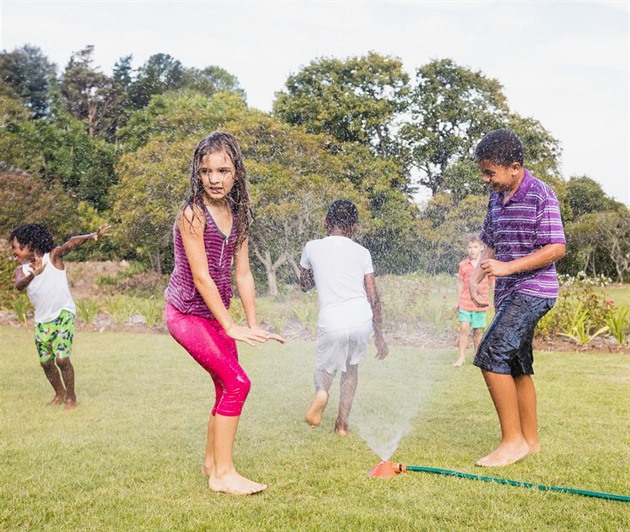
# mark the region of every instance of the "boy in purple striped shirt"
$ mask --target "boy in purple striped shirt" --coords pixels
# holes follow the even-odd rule
[[[487,274],[495,276],[495,301],[496,313],[479,346],[474,362],[481,370],[498,414],[502,435],[501,443],[494,451],[475,462],[479,466],[493,467],[509,465],[540,449],[538,437],[536,406],[536,393],[532,378],[533,372],[532,340],[536,324],[553,306],[558,294],[558,282],[554,263],[565,255],[565,239],[557,198],[549,186],[535,178],[523,167],[523,147],[519,138],[511,131],[500,129],[488,133],[475,148],[475,159],[481,171],[483,180],[492,191],[489,201],[487,214],[480,236],[486,246],[470,281],[471,299],[480,306],[487,306],[483,303],[480,282]]]

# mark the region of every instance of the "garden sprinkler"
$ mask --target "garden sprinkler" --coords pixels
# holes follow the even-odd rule
[[[537,489],[543,491],[551,491],[576,494],[580,495],[624,502],[630,502],[630,496],[590,491],[578,489],[540,485],[524,482],[498,478],[469,474],[451,470],[394,463],[388,461],[382,460],[369,472],[370,477],[383,478],[394,477],[401,473],[408,471],[425,472],[475,480],[478,480],[520,487]]]

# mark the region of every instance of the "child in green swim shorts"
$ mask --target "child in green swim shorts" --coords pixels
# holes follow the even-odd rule
[[[69,251],[90,240],[94,240],[107,235],[109,225],[102,225],[97,232],[86,235],[72,237],[61,246],[55,246],[50,231],[44,226],[37,224],[25,224],[16,228],[9,237],[9,242],[12,247],[14,256],[22,264],[15,270],[15,286],[20,290],[26,289],[29,298],[35,309],[35,343],[41,365],[47,378],[56,392],[51,404],[55,405],[64,402],[66,409],[71,410],[76,407],[76,398],[74,386],[74,369],[70,360],[74,331],[75,305],[70,293],[63,258]]]

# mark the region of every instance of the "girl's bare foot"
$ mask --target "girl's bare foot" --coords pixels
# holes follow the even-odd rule
[[[461,367],[465,362],[465,358],[459,358],[454,364],[453,362],[453,367]]]
[[[209,464],[209,465],[204,462],[201,467],[201,472],[202,476],[211,477],[214,470],[214,468],[213,464]]]
[[[539,442],[535,442],[533,443],[528,443],[529,447],[529,452],[532,453],[537,453],[541,450],[541,446]]]
[[[477,466],[486,467],[497,467],[510,465],[524,458],[530,451],[529,445],[523,440],[522,442],[511,444],[501,443],[498,448],[491,453],[484,457],[479,459],[476,463]]]
[[[65,409],[68,410],[73,410],[75,409],[77,405],[76,400],[70,399],[69,399],[65,401]]]
[[[305,420],[313,427],[317,427],[321,422],[323,415],[325,409],[328,401],[328,394],[325,390],[320,390],[316,395],[305,416]]]
[[[234,471],[220,478],[217,477],[213,474],[210,478],[208,483],[210,490],[216,492],[233,494],[238,495],[250,495],[264,491],[268,487],[264,484],[261,484],[248,479],[242,476],[235,471]]]
[[[63,401],[63,395],[55,395],[55,396],[51,401],[49,404],[50,405],[58,405],[62,403]]]

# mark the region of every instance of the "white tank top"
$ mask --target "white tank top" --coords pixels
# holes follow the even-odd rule
[[[27,287],[27,293],[29,298],[35,309],[35,323],[45,323],[53,321],[58,317],[62,310],[66,310],[76,315],[76,308],[69,289],[66,270],[57,269],[50,260],[49,253],[46,253],[43,257],[41,262],[47,265],[40,274],[34,277]],[[26,263],[22,267],[25,274],[30,274],[30,263]]]

